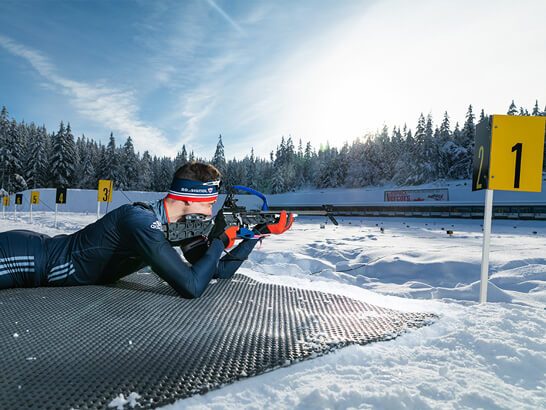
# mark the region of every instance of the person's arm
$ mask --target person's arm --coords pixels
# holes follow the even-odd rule
[[[238,246],[220,259],[216,273],[213,278],[227,279],[231,278],[241,265],[248,257],[248,256],[255,247],[258,240],[243,240]]]
[[[217,271],[214,277],[224,279],[231,278],[254,248],[258,240],[254,240],[244,240],[232,251],[220,259]],[[261,225],[254,227],[254,231],[259,234],[281,234],[287,231],[292,225],[294,218],[292,214],[287,214],[287,211],[282,211],[278,221],[276,223],[268,225]]]
[[[151,266],[152,270],[156,273],[178,292],[183,298],[196,298],[201,296],[217,269],[218,262],[224,248],[223,242],[219,239],[214,239],[205,253],[193,266],[189,267],[184,264],[179,255],[171,246],[160,229],[161,225],[157,224],[154,215],[144,210],[138,210],[120,221],[120,230],[146,263]]]

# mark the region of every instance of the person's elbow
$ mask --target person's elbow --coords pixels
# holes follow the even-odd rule
[[[179,295],[185,299],[194,299],[198,298],[203,294],[204,290],[205,289],[199,289],[195,287],[176,287],[175,289]]]
[[[219,271],[215,273],[214,278],[215,279],[230,279],[234,276],[235,272],[235,270],[231,271]]]

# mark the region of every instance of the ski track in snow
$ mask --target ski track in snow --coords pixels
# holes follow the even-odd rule
[[[478,305],[482,239],[481,220],[418,218],[338,218],[341,226],[335,227],[324,219],[299,217],[291,230],[279,237],[266,238],[243,265],[240,272],[257,280],[341,294],[374,304],[401,310],[431,312],[440,315],[440,319],[431,326],[409,332],[392,341],[347,347],[330,354],[237,382],[206,394],[179,401],[164,409],[245,409],[274,408],[289,409],[330,408],[334,409],[357,408],[459,409],[464,408],[534,409],[546,407],[546,256],[544,248],[546,221],[521,221],[493,220],[491,242],[488,304]],[[18,220],[0,218],[0,232],[13,229],[29,229],[52,235],[72,232],[96,220],[96,215],[60,213],[57,230],[53,228],[54,213],[34,213],[34,223],[30,225],[28,213],[17,213]],[[451,237],[445,233],[448,229],[455,231]]]

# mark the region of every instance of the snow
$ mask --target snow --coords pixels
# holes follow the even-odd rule
[[[340,225],[336,227],[323,217],[299,217],[289,231],[282,235],[266,238],[238,271],[257,280],[344,295],[378,305],[406,311],[433,312],[441,318],[431,326],[411,331],[392,341],[343,348],[333,353],[242,380],[214,391],[176,402],[164,409],[252,409],[270,407],[285,409],[334,408],[484,408],[529,409],[546,408],[546,256],[544,252],[546,221],[522,221],[492,220],[488,304],[478,304],[482,237],[481,220],[418,218],[339,218]],[[31,229],[51,235],[73,232],[96,219],[96,214],[82,212],[60,213],[57,230],[53,228],[54,213],[50,212],[35,212],[33,225],[29,223],[29,213],[17,213],[17,220],[0,218],[0,231],[15,229]],[[118,408],[128,408],[130,398],[112,398]],[[445,232],[453,229],[452,237]]]
[[[123,410],[125,406],[125,405],[129,405],[131,408],[135,408],[138,404],[137,400],[141,398],[139,394],[135,392],[131,392],[126,400],[123,394],[121,394],[113,400],[108,404],[108,408],[114,408],[114,407],[118,410]]]

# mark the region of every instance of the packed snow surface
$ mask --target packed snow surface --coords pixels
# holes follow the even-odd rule
[[[269,408],[292,409],[330,408],[402,408],[417,409],[438,408],[533,409],[546,408],[546,256],[544,250],[546,222],[493,220],[491,237],[489,303],[478,305],[482,239],[481,220],[417,218],[339,218],[340,225],[336,227],[324,218],[300,217],[286,234],[266,238],[243,265],[239,272],[258,280],[340,294],[370,303],[406,311],[433,312],[441,317],[433,325],[409,332],[392,341],[347,347],[330,354],[243,380],[214,391],[176,402],[165,409],[252,409]],[[95,220],[96,214],[64,213],[59,216],[57,229],[53,228],[54,213],[34,212],[34,224],[29,223],[29,213],[18,213],[15,221],[11,212],[8,219],[0,220],[0,230],[29,229],[52,235],[72,232]],[[127,399],[112,397],[112,405],[128,407]],[[453,230],[452,237],[445,230]]]

